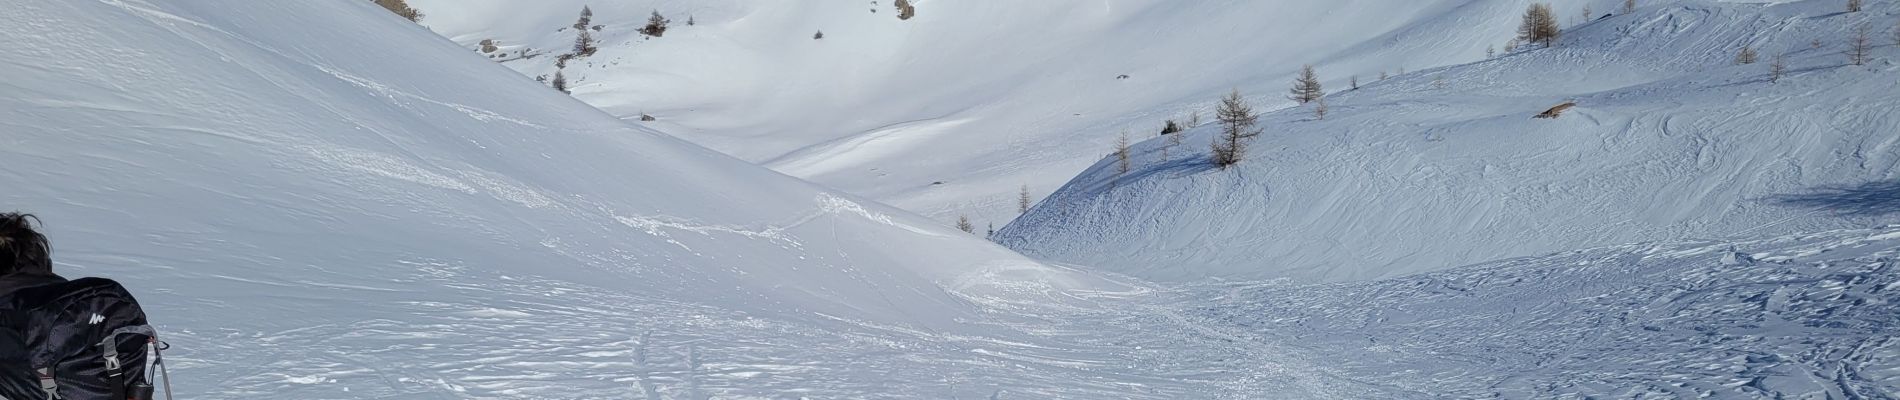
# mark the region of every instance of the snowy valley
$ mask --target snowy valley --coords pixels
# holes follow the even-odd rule
[[[1844,0],[1561,2],[1555,44],[1511,43],[1530,0],[1176,1],[762,1],[406,0],[421,16],[411,22],[370,1],[91,0],[11,3],[0,20],[0,211],[32,211],[45,222],[62,275],[114,277],[134,290],[164,337],[181,399],[758,399],[915,398],[1064,399],[1567,398],[1900,399],[1900,147],[1900,1],[1872,0],[1847,13]],[[1231,90],[1256,109],[1261,133],[1233,166],[1211,163],[1210,146],[1225,134],[1214,105]],[[1307,105],[1288,100],[1287,84],[1308,64],[1330,95]],[[1158,137],[1163,122],[1197,114],[1201,122]],[[1576,104],[1552,120],[1531,117],[1564,102]]]

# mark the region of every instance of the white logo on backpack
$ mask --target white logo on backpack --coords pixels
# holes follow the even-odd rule
[[[98,324],[104,321],[105,317],[102,315],[97,313],[93,313],[89,320],[89,324]]]

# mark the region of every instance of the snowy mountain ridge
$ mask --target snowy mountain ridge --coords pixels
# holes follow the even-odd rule
[[[1328,85],[1344,87],[1352,74],[1369,83],[1379,75],[1482,59],[1486,47],[1504,46],[1527,0],[1404,0],[1189,2],[1153,0],[1112,1],[915,1],[916,17],[898,20],[890,1],[765,2],[648,0],[603,2],[579,0],[411,0],[428,15],[420,23],[474,50],[482,40],[499,40],[498,54],[528,50],[546,55],[525,60],[506,55],[501,63],[528,76],[551,77],[559,70],[570,82],[575,97],[626,120],[652,115],[658,120],[637,123],[792,175],[930,216],[948,225],[960,215],[1000,227],[1016,216],[1016,192],[1026,184],[1039,199],[1110,149],[1119,131],[1152,135],[1166,119],[1185,119],[1192,111],[1210,112],[1212,99],[1237,85],[1253,93],[1278,93],[1303,63],[1325,65]],[[584,6],[591,9],[598,51],[557,68],[557,55],[571,52],[577,35],[571,27]],[[636,33],[655,10],[673,21],[663,37],[650,37]]]

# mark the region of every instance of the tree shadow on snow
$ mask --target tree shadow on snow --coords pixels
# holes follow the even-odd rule
[[[1852,185],[1830,186],[1812,188],[1804,193],[1778,195],[1769,197],[1768,201],[1777,205],[1826,211],[1830,211],[1842,216],[1872,217],[1900,213],[1900,180],[1889,180]]]

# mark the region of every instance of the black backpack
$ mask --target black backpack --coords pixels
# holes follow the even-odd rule
[[[131,294],[117,282],[101,278],[83,279],[25,287],[0,297],[0,340],[0,346],[20,346],[16,349],[0,349],[0,362],[15,364],[0,366],[0,396],[9,399],[112,400],[151,399],[153,388],[147,375],[148,351],[156,353],[160,346],[153,328],[147,324],[145,315]],[[21,378],[30,379],[31,387],[21,388]],[[30,376],[20,376],[23,367]]]

